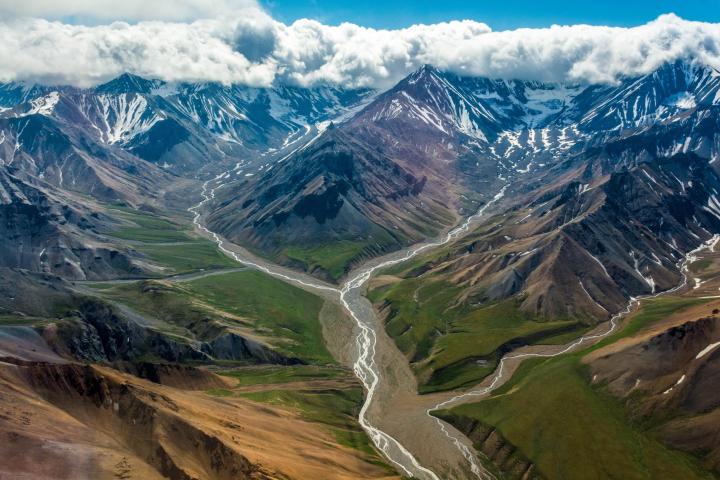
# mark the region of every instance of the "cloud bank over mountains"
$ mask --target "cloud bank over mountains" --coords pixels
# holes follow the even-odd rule
[[[388,87],[413,70],[426,63],[461,74],[531,80],[605,84],[625,75],[630,76],[648,73],[665,62],[689,57],[720,68],[720,24],[686,21],[674,15],[664,15],[644,25],[630,28],[580,25],[494,32],[487,24],[466,20],[389,30],[378,30],[347,23],[332,27],[307,18],[287,25],[273,19],[252,0],[161,0],[154,2],[127,0],[122,8],[107,0],[42,0],[16,5],[15,0],[0,0],[0,69],[0,81],[22,81],[85,87],[101,83],[125,72],[172,82],[212,81],[259,86],[282,82],[306,86],[327,83],[358,87]],[[68,18],[91,18],[100,23],[87,26],[69,22]],[[102,21],[106,12],[135,23]]]
[[[217,18],[221,16],[236,14],[245,9],[260,9],[256,0],[88,0],[31,0],[27,1],[11,0],[0,0],[0,18],[13,17],[36,17],[50,19],[74,18],[95,23],[110,20],[138,21],[145,20],[188,21],[206,18]]]

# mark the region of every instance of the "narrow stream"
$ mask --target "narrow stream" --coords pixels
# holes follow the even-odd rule
[[[506,379],[505,368],[507,361],[528,358],[550,358],[565,354],[585,343],[599,340],[610,335],[618,328],[619,320],[633,311],[634,307],[638,305],[640,301],[674,293],[685,287],[688,282],[689,265],[697,260],[696,254],[705,249],[713,251],[720,238],[717,234],[693,250],[689,252],[678,262],[677,267],[681,270],[682,280],[678,285],[668,290],[639,297],[631,297],[625,309],[612,316],[608,323],[608,328],[602,332],[583,336],[554,352],[550,353],[522,353],[508,354],[501,359],[494,373],[490,382],[487,386],[460,394],[438,404],[426,411],[427,415],[435,419],[448,438],[454,441],[471,466],[472,471],[479,479],[493,478],[479,463],[476,455],[472,452],[446,429],[445,425],[439,418],[431,416],[433,411],[448,408],[470,398],[485,396],[501,386]]]
[[[475,214],[467,218],[463,224],[453,229],[439,240],[420,244],[388,255],[381,262],[376,259],[367,262],[371,266],[362,267],[339,288],[311,280],[300,274],[296,275],[289,271],[264,260],[243,258],[239,253],[226,248],[226,240],[203,225],[201,209],[208,202],[214,198],[215,191],[223,186],[222,180],[227,176],[221,173],[214,179],[206,181],[201,189],[202,200],[196,205],[188,209],[194,216],[193,222],[197,228],[213,238],[219,249],[241,263],[264,272],[277,278],[315,290],[338,295],[339,299],[359,328],[359,333],[355,340],[358,350],[358,356],[354,364],[354,371],[366,390],[366,396],[360,412],[358,420],[378,449],[407,476],[428,480],[441,480],[436,473],[420,464],[413,454],[392,436],[371,424],[367,417],[368,410],[375,399],[381,378],[376,359],[377,333],[378,323],[374,312],[364,300],[363,292],[366,283],[378,270],[404,262],[428,250],[447,244],[468,231],[473,223],[481,217],[488,208],[503,197],[507,186],[503,188]],[[448,435],[455,444],[467,448]],[[445,426],[440,423],[440,427],[445,431]],[[473,460],[473,471],[477,468]],[[210,189],[212,183],[216,184]]]

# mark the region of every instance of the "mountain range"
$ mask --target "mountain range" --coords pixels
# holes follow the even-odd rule
[[[102,370],[49,369],[24,363],[50,358],[93,363],[127,362],[122,375],[162,375],[142,361],[214,364],[234,362],[288,366],[320,364],[331,356],[324,348],[309,353],[303,342],[318,332],[300,322],[296,309],[313,312],[313,322],[327,314],[322,301],[300,289],[286,291],[272,283],[265,305],[248,295],[248,305],[227,306],[231,292],[202,283],[217,269],[240,268],[197,231],[199,226],[261,258],[306,275],[331,290],[367,261],[443,235],[482,208],[486,215],[468,226],[468,232],[385,272],[370,285],[370,296],[388,334],[410,363],[421,392],[440,392],[481,383],[507,353],[520,346],[561,343],[596,328],[641,297],[650,297],[690,280],[685,256],[720,231],[720,72],[691,58],[666,64],[645,75],[594,85],[472,77],[424,65],[388,90],[282,85],[260,88],[214,83],[170,83],[127,74],[92,88],[11,83],[0,85],[0,268],[4,272],[2,314],[29,321],[33,329],[0,333],[0,357],[10,356],[5,340],[26,336],[43,350],[13,362],[36,369],[23,382],[28,391],[47,392],[52,379],[65,374],[95,392],[106,376],[119,392],[125,378]],[[712,375],[694,369],[693,397],[663,396],[664,378],[690,365],[702,338],[674,363],[647,373],[634,359],[659,357],[679,330],[703,336],[690,325],[594,357],[587,367],[619,397],[631,395],[633,379],[652,374],[651,384],[629,403],[652,416],[672,401],[692,407],[693,420],[705,431],[702,441],[691,438],[676,409],[662,417],[665,439],[685,450],[713,448],[704,415],[718,406],[702,399]],[[181,456],[182,444],[170,453],[154,453],[149,464],[161,470]],[[227,387],[221,380],[200,375],[198,382],[216,393]],[[474,335],[496,316],[512,326]],[[485,429],[455,417],[459,429],[470,436]],[[187,462],[214,468],[203,450]],[[359,468],[379,476],[373,457],[364,458]],[[62,388],[52,384],[52,403],[62,405]],[[709,336],[716,335],[713,317],[702,319]],[[274,475],[236,459],[245,470]],[[290,295],[301,307],[288,307],[282,302]],[[342,388],[359,388],[349,380],[339,381]],[[134,389],[156,396],[154,386]],[[632,376],[621,369],[625,362],[632,363]],[[246,281],[266,285],[260,276]],[[170,399],[158,411],[174,408]],[[523,469],[533,463],[523,456]]]
[[[630,297],[669,287],[677,280],[677,256],[716,230],[719,210],[714,166],[718,158],[718,109],[720,105],[720,74],[695,62],[677,61],[642,77],[621,79],[614,85],[567,85],[467,77],[424,66],[387,91],[286,87],[261,89],[215,84],[170,84],[126,74],[92,89],[7,84],[0,86],[4,266],[56,273],[77,278],[135,274],[144,270],[142,260],[117,247],[101,233],[117,222],[104,213],[102,203],[117,203],[152,209],[186,209],[196,194],[185,194],[195,179],[220,174],[207,219],[210,227],[229,239],[281,262],[334,281],[359,261],[439,234],[484,204],[505,184],[521,217],[495,230],[492,250],[486,254],[464,244],[436,267],[459,284],[472,286],[465,296],[495,300],[524,294],[523,310],[536,314],[606,318]],[[570,255],[578,259],[574,273],[558,263]],[[628,222],[622,228],[614,218]]]
[[[380,251],[411,243],[435,234],[477,209],[505,184],[520,192],[538,191],[538,184],[560,188],[572,181],[595,185],[609,175],[648,161],[680,154],[695,154],[713,163],[718,159],[717,108],[720,101],[720,78],[714,70],[679,61],[641,78],[626,79],[613,86],[574,86],[466,78],[425,66],[388,91],[381,94],[357,114],[339,123],[310,145],[291,153],[272,169],[225,184],[217,193],[209,223],[226,237],[254,247],[277,260],[328,275],[318,258],[327,242],[348,242],[346,261],[347,265]]]

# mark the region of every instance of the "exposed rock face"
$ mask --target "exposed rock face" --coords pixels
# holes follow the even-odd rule
[[[173,178],[157,167],[121,149],[115,148],[98,140],[91,126],[75,123],[72,118],[55,117],[40,113],[32,113],[25,116],[4,118],[0,114],[0,134],[4,140],[0,145],[0,152],[3,161],[2,166],[19,179],[49,192],[85,194],[103,202],[122,201],[133,203],[158,201],[158,191]]]
[[[78,205],[74,199],[57,195],[29,184],[12,175],[10,171],[0,169],[0,267],[26,269],[37,272],[52,273],[70,279],[99,279],[121,275],[136,275],[144,273],[128,256],[117,248],[102,241],[95,232],[97,227],[107,222],[91,210]]]
[[[28,315],[42,317],[52,316],[57,313],[58,306],[72,304],[74,297],[69,292],[69,282],[55,275],[0,267],[0,312],[8,314]]]
[[[504,478],[515,480],[540,480],[545,478],[537,469],[535,465],[511,444],[507,442],[498,431],[476,420],[444,412],[439,417],[450,423],[458,429],[472,441],[475,449],[483,455],[497,467],[502,473]]]
[[[210,226],[235,241],[275,253],[288,246],[314,246],[343,241],[363,242],[363,254],[375,254],[436,233],[456,221],[449,195],[435,184],[431,187],[424,172],[405,168],[369,145],[361,142],[338,129],[333,129],[291,161],[260,176],[222,191],[223,200],[208,219]]]
[[[650,337],[631,342],[623,348],[607,353],[599,352],[589,361],[596,382],[605,382],[612,393],[625,399],[628,406],[635,416],[641,418],[651,418],[660,423],[659,430],[662,440],[675,448],[699,454],[711,468],[720,471],[720,451],[717,440],[720,430],[720,391],[717,387],[720,374],[720,318],[708,311],[709,316],[703,317],[674,326]]]
[[[556,247],[557,257],[550,263],[545,262],[529,276],[525,287],[528,294],[523,307],[550,316],[588,316],[606,318],[608,313],[621,310],[630,297],[654,293],[671,288],[680,282],[678,264],[684,253],[698,246],[720,228],[720,217],[706,208],[720,185],[720,180],[704,159],[691,155],[679,155],[668,159],[660,159],[611,173],[607,182],[596,187],[578,182],[569,184],[555,196],[540,199],[549,202],[544,208],[537,208],[540,226],[533,234],[545,234],[546,241],[527,245],[538,250],[527,255],[525,262],[530,262],[551,244]],[[555,285],[542,283],[554,280]],[[549,267],[544,273],[542,267]]]
[[[203,342],[200,347],[201,351],[207,354],[216,360],[243,360],[255,363],[270,363],[290,365],[302,363],[299,359],[286,357],[257,342],[251,340],[234,333],[223,333],[211,340]]]
[[[593,170],[607,159],[607,153],[602,151],[590,157],[583,157],[578,180],[568,181],[540,192],[527,206],[498,219],[497,223],[448,247],[446,255],[437,256],[409,275],[446,280],[463,288],[457,300],[479,306],[515,296],[520,300],[520,309],[540,318],[575,318],[588,323],[608,318],[610,314],[623,309],[630,297],[654,293],[676,286],[681,278],[678,265],[684,254],[711,237],[710,232],[720,231],[720,209],[714,210],[715,192],[720,191],[720,180],[706,160],[693,155],[679,155],[669,158],[661,158],[616,169],[599,178],[593,177],[583,182],[583,171]]]

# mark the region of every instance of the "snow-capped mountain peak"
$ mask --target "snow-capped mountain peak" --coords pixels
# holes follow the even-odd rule
[[[580,102],[577,111],[585,111],[578,122],[583,130],[623,130],[662,121],[682,111],[702,106],[720,105],[720,75],[713,69],[695,61],[681,61],[665,64],[650,74],[638,77],[624,79],[616,86],[597,89],[590,107]]]
[[[125,73],[108,82],[91,89],[96,93],[109,94],[126,94],[130,93],[149,94],[167,84],[159,80],[151,80],[129,73]]]
[[[90,89],[67,87],[47,87],[24,84],[0,84],[0,116],[5,118],[41,114],[53,119],[79,135],[91,137],[102,144],[120,147],[151,161],[156,161],[171,168],[173,164],[167,160],[186,158],[187,163],[241,155],[247,157],[254,149],[281,148],[291,135],[307,132],[311,126],[348,113],[372,94],[371,90],[334,87],[303,88],[290,86],[259,88],[214,83],[172,84],[128,74],[124,74],[106,83]],[[179,152],[173,149],[181,145]]]

